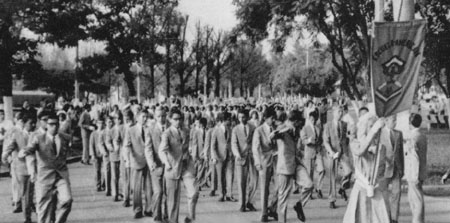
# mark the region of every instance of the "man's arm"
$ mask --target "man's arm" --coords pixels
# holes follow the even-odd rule
[[[254,134],[253,135],[252,146],[252,150],[255,163],[255,166],[258,167],[258,166],[261,167],[261,154],[262,152],[260,142],[260,135],[259,131],[255,130]]]
[[[89,144],[89,148],[91,156],[95,157],[97,155],[94,153],[95,149],[95,145],[96,147],[94,138],[96,134],[95,132],[90,135]]]
[[[329,124],[325,125],[323,136],[323,143],[326,150],[331,156],[334,156],[334,152],[335,153],[332,149],[332,147],[330,141],[330,135],[328,125]]]
[[[113,132],[114,134],[113,130],[109,130],[105,136],[105,145],[108,151],[110,152],[114,152],[113,139]]]
[[[17,146],[16,140],[13,134],[4,147],[4,150],[2,154],[2,161],[5,163],[7,163],[7,160],[8,158],[16,148]]]
[[[404,172],[404,150],[403,145],[404,147],[403,140],[403,135],[401,131],[398,131],[399,137],[397,141],[398,146],[397,153],[398,159],[399,165],[398,163],[399,169],[398,169],[400,177],[401,178],[403,176]]]
[[[239,146],[237,134],[237,127],[234,127],[232,131],[231,144],[231,148],[233,153],[236,158],[240,159],[242,158],[239,150]]]
[[[212,133],[211,139],[211,143],[210,147],[211,151],[211,159],[216,161],[218,160],[217,147],[217,136],[216,131],[215,129]]]
[[[159,154],[161,161],[166,165],[164,166],[168,169],[170,169],[172,168],[168,160],[168,152],[170,151],[169,138],[169,137],[166,131],[162,135],[161,141],[158,151],[159,149]]]
[[[150,168],[150,170],[154,170],[156,167],[157,166],[154,158],[155,154],[154,153],[153,142],[151,136],[150,131],[147,131],[145,139],[146,139],[145,142],[144,149],[145,157]]]

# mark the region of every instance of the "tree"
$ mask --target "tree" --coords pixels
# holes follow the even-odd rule
[[[288,0],[284,1],[268,0],[254,2],[250,0],[235,0],[234,3],[238,8],[237,15],[240,20],[239,30],[257,42],[269,36],[268,30],[272,31],[274,37],[271,42],[275,52],[280,52],[284,51],[286,40],[290,37],[293,32],[302,33],[302,30],[306,30],[312,34],[316,41],[318,36],[322,35],[327,39],[333,64],[342,76],[342,85],[343,89],[351,98],[359,100],[363,97],[358,88],[360,77],[368,64],[368,54],[370,41],[368,28],[373,18],[373,12],[374,8],[373,1],[369,0],[353,0],[349,1],[339,0]]]
[[[128,87],[130,96],[136,96],[136,89],[134,85],[135,75],[130,70],[132,63],[141,63],[141,61],[151,61],[150,67],[152,78],[152,83],[154,86],[154,67],[160,56],[156,51],[157,47],[160,46],[163,38],[169,38],[164,31],[171,24],[166,20],[178,3],[176,0],[156,0],[152,1],[146,0],[133,0],[127,1],[113,0],[109,0],[96,7],[95,22],[89,27],[92,38],[106,42],[105,56],[110,63],[110,66],[115,68],[115,73],[124,74],[124,80]]]
[[[212,72],[214,79],[215,86],[214,87],[214,93],[216,97],[220,97],[220,91],[222,74],[226,73],[231,67],[230,63],[233,57],[233,53],[232,48],[235,43],[232,36],[228,33],[220,31],[216,34],[216,38],[212,38],[212,46],[211,44],[212,50],[212,60],[213,66]]]
[[[271,66],[265,57],[262,52],[262,47],[254,44],[246,40],[239,40],[233,50],[234,51],[232,60],[230,63],[231,68],[230,69],[228,77],[231,81],[233,83],[237,84],[241,96],[245,95],[245,89],[250,89],[251,91],[257,87],[260,84],[268,83],[270,74]]]
[[[299,93],[319,97],[326,96],[334,91],[334,85],[338,79],[338,74],[333,66],[330,55],[330,52],[326,49],[318,48],[320,49],[304,47],[297,44],[293,53],[290,53],[283,57],[279,57],[274,66],[273,71],[273,86],[276,91],[288,91],[295,94]],[[307,57],[311,58],[308,61]]]
[[[441,1],[433,0],[424,1],[423,3],[421,12],[423,17],[427,19],[428,23],[428,31],[426,35],[426,41],[424,53],[424,60],[423,64],[425,69],[427,78],[424,78],[428,81],[432,79],[436,80],[436,82],[442,89],[448,98],[450,98],[450,54],[450,1],[448,0]],[[446,86],[442,81],[446,79]]]

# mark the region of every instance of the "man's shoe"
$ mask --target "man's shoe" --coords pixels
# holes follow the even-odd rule
[[[231,196],[232,197],[226,197],[226,201],[235,202],[237,202],[237,198],[236,200],[235,198]]]
[[[222,202],[226,201],[225,200],[225,199],[226,198],[222,197],[217,201]]]
[[[338,193],[342,196],[342,197],[346,202],[348,199],[348,198],[345,191],[346,190],[340,189]]]
[[[397,223],[399,222],[395,220],[391,220],[391,223]]]
[[[317,197],[320,199],[324,198],[323,197],[322,191],[321,190],[317,190]]]
[[[216,196],[215,191],[211,191],[209,194],[210,197]]]
[[[241,206],[239,210],[241,212],[245,212],[246,210],[245,206]]]
[[[124,207],[130,207],[131,205],[130,206],[130,201],[126,200],[128,201],[124,201],[123,206]]]
[[[263,215],[261,218],[261,222],[269,222],[268,217],[267,215]]]
[[[248,203],[246,204],[246,208],[250,211],[255,212],[253,211],[257,211],[257,209],[252,205],[254,204]]]
[[[303,208],[301,202],[297,202],[294,206],[294,209],[297,214],[297,218],[301,221],[304,222],[306,218],[305,217],[303,210]]]
[[[22,211],[22,210],[21,206],[18,207],[13,210],[13,213],[21,213]]]
[[[144,215],[144,216],[148,217],[152,217],[153,215],[154,214],[150,211],[151,212],[146,212],[145,210]]]
[[[276,221],[278,221],[278,214],[275,212],[269,212],[268,215],[268,217],[270,217],[274,219]]]
[[[107,192],[106,194],[107,198],[109,196],[111,196],[111,192]]]
[[[330,209],[336,209],[336,207],[335,202],[330,202],[330,207],[329,205]]]
[[[194,221],[188,217],[187,216],[184,220],[184,223],[191,223]]]
[[[312,192],[309,198],[310,200],[314,200],[314,198],[312,194]]]
[[[142,212],[137,212],[136,214],[135,212],[134,218],[137,219],[144,217],[143,216]]]
[[[102,190],[99,186],[97,189],[97,192],[101,192]]]
[[[297,188],[298,189],[294,190],[293,194],[299,194],[299,189]]]
[[[122,200],[118,197],[120,196],[114,196],[113,201],[114,202],[118,202]]]

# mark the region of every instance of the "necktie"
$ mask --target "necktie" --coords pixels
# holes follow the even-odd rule
[[[341,123],[338,121],[337,124],[337,130],[339,139],[343,138],[342,137]]]
[[[244,133],[247,138],[248,135],[247,128],[244,124]]]
[[[142,131],[141,133],[142,135],[141,134],[143,142],[145,142],[145,133],[144,128],[143,126],[141,131]]]
[[[55,136],[53,136],[52,139],[52,153],[56,156],[57,155],[56,140]]]

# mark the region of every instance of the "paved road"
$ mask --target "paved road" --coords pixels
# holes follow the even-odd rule
[[[133,214],[131,208],[123,208],[120,203],[113,203],[111,197],[106,197],[103,193],[99,193],[94,190],[93,177],[93,166],[86,166],[78,164],[70,164],[70,173],[74,198],[74,202],[72,211],[69,217],[69,222],[74,223],[109,222],[152,222],[150,217],[137,220],[132,219]],[[200,197],[197,212],[197,223],[247,223],[258,222],[259,216],[259,212],[250,212],[242,213],[238,212],[238,203],[220,203],[216,201],[217,197],[208,197],[207,192],[202,191]],[[309,203],[305,210],[308,223],[320,223],[341,222],[345,211],[346,205],[342,199],[337,202],[338,208],[333,210],[328,208],[328,204],[326,199],[320,200],[316,199]],[[426,216],[427,222],[442,223],[446,223],[450,222],[450,198],[440,198],[426,197]],[[10,195],[10,178],[0,178],[0,222],[5,223],[23,222],[23,214],[12,214]],[[403,194],[402,199],[400,222],[405,223],[411,221],[411,215],[408,204],[406,194]],[[292,207],[298,198],[297,194],[290,199],[288,215],[289,222],[299,222],[296,218]],[[186,198],[182,196],[182,201],[180,215],[180,223],[186,215]],[[259,209],[259,194],[255,206]],[[33,213],[33,220],[35,221],[35,216]],[[238,190],[234,190],[236,194]]]

